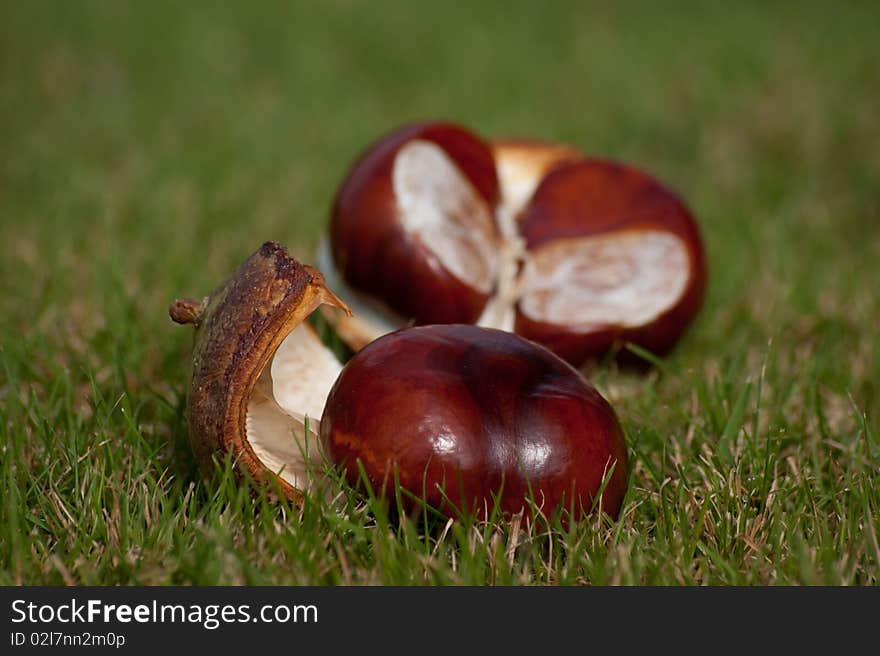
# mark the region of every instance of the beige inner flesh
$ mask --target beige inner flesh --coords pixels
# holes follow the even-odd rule
[[[549,143],[523,142],[510,142],[500,141],[492,145],[501,195],[501,203],[508,213],[515,217],[522,211],[533,195],[536,189],[553,166],[562,162],[575,160],[584,157],[577,149],[568,145]]]
[[[392,180],[403,229],[414,236],[436,256],[442,266],[451,274],[471,287],[487,294],[492,292],[496,273],[498,247],[492,210],[445,152],[435,143],[417,139],[409,142],[400,149],[395,159]]]
[[[249,401],[246,420],[246,435],[251,448],[263,464],[297,489],[304,490],[310,487],[309,471],[317,471],[322,461],[319,433],[320,420],[327,397],[342,367],[331,351],[323,345],[313,328],[307,324],[301,324],[286,337],[261,375]],[[308,422],[308,436],[304,428]]]
[[[555,163],[578,155],[575,150],[564,146],[527,146],[496,144],[493,152],[502,200],[495,211],[502,239],[499,252],[495,293],[489,300],[476,325],[513,332],[515,322],[515,306],[521,295],[522,283],[519,275],[520,267],[529,256],[525,245],[525,241],[519,233],[517,218],[529,201],[549,168]]]
[[[329,239],[323,238],[319,244],[316,259],[316,266],[324,275],[327,286],[345,301],[352,313],[352,317],[337,311],[328,312],[327,317],[332,323],[339,334],[351,348],[358,350],[370,342],[401,327],[406,323],[404,319],[392,311],[380,301],[350,288],[345,282],[335,265],[330,248]]]
[[[516,148],[507,148],[496,154],[496,168],[501,192],[502,208],[510,215],[516,217],[529,201],[552,161],[549,154],[545,154],[536,161],[535,156],[521,155]]]
[[[689,274],[689,259],[685,244],[674,234],[656,231],[629,231],[590,237],[559,240],[538,248],[528,260],[522,274],[520,308],[530,318],[583,331],[606,325],[637,327],[651,322],[676,302],[685,290]]]
[[[519,213],[531,197],[541,177],[534,175],[532,168],[525,166],[517,166],[517,161],[505,160],[499,160],[498,169],[498,175],[502,193],[502,205],[508,213],[514,216]]]
[[[519,295],[519,286],[517,280],[520,263],[525,255],[525,241],[518,233],[514,214],[510,212],[506,206],[502,205],[497,210],[498,225],[502,237],[497,256],[497,274],[495,292],[488,301],[481,316],[477,321],[478,326],[498,329],[513,332],[515,316],[514,308]]]

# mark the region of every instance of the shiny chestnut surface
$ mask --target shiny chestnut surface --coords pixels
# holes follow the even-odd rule
[[[698,313],[704,298],[707,275],[707,265],[701,237],[696,221],[688,208],[676,194],[650,175],[636,168],[601,159],[584,159],[557,167],[543,179],[519,218],[520,231],[532,256],[537,257],[542,250],[564,242],[575,243],[580,239],[606,236],[647,234],[664,235],[674,238],[686,253],[686,282],[674,302],[648,320],[634,325],[624,325],[615,321],[584,326],[538,319],[526,315],[518,305],[515,323],[515,333],[543,344],[568,361],[578,364],[591,357],[601,356],[617,344],[632,342],[658,354],[665,354],[672,348]]]
[[[321,423],[322,444],[332,461],[345,466],[349,483],[357,485],[359,460],[374,489],[392,485],[395,469],[402,488],[453,517],[457,509],[480,512],[501,491],[500,508],[508,514],[523,510],[531,497],[548,514],[561,505],[579,514],[590,510],[607,470],[615,466],[602,498],[602,510],[617,516],[627,487],[627,454],[623,432],[612,408],[576,370],[545,348],[510,333],[466,325],[433,325],[396,331],[371,343],[348,362],[331,390]]]
[[[330,245],[335,264],[353,289],[373,295],[406,320],[412,319],[419,324],[435,323],[476,322],[491,293],[475,289],[445,268],[432,250],[430,243],[424,243],[405,230],[401,222],[401,208],[393,187],[393,171],[398,153],[406,144],[416,141],[428,142],[439,147],[473,188],[489,212],[499,201],[499,185],[492,152],[484,141],[464,128],[452,123],[440,122],[425,122],[405,126],[385,136],[366,149],[352,166],[340,187],[332,208],[330,228]]]

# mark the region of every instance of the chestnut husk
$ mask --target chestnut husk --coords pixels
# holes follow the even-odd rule
[[[301,504],[302,492],[267,468],[256,455],[247,440],[245,424],[249,400],[259,377],[286,336],[320,306],[325,304],[349,313],[347,306],[328,288],[320,271],[297,261],[278,242],[268,241],[252,254],[228,279],[203,300],[180,299],[172,303],[168,313],[176,323],[195,325],[191,378],[187,399],[186,414],[192,450],[202,471],[209,476],[219,460],[231,455],[239,478],[246,474],[256,481],[273,485],[289,500]]]

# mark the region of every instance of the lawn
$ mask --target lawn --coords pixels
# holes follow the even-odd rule
[[[713,9],[702,3],[481,3],[467,8],[445,3],[188,3],[3,2],[0,37],[0,584],[877,584],[880,580],[880,87],[879,9],[875,3],[742,3]],[[608,362],[591,365],[586,374],[614,405],[625,429],[632,462],[629,491],[618,522],[593,516],[578,523],[432,522],[405,518],[344,488],[338,505],[314,499],[301,512],[237,485],[224,462],[210,481],[198,475],[183,420],[192,332],[168,320],[167,304],[180,295],[205,295],[266,239],[279,240],[306,262],[312,259],[336,186],[360,148],[405,121],[427,117],[455,119],[490,137],[529,136],[574,143],[585,151],[645,167],[679,191],[700,221],[711,271],[703,312],[676,349],[648,372],[624,371]]]

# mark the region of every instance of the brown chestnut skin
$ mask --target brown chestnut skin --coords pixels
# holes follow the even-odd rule
[[[533,252],[556,240],[627,231],[656,231],[670,233],[680,238],[687,251],[690,270],[685,288],[675,303],[644,326],[626,327],[610,324],[581,333],[569,326],[550,323],[529,318],[517,307],[515,332],[546,346],[568,361],[577,364],[605,354],[616,345],[632,342],[656,354],[665,354],[673,347],[700,309],[705,293],[707,266],[700,233],[692,214],[679,197],[650,175],[635,168],[602,159],[586,159],[557,166],[542,181],[519,217],[519,226],[528,250]]]
[[[471,184],[492,213],[499,200],[499,185],[491,150],[484,141],[464,128],[452,123],[424,122],[405,126],[382,138],[367,149],[353,165],[339,189],[333,205],[330,228],[330,246],[335,265],[351,288],[375,296],[406,320],[421,324],[434,323],[475,322],[490,297],[450,274],[424,244],[403,231],[398,218],[399,211],[393,188],[392,175],[396,154],[407,142],[416,139],[432,142],[441,148]]]
[[[330,392],[321,423],[322,444],[331,461],[345,467],[348,482],[359,484],[359,462],[375,491],[393,485],[395,473],[403,490],[453,518],[458,511],[482,513],[500,492],[500,510],[507,515],[526,509],[531,498],[548,516],[559,507],[573,509],[576,518],[589,511],[606,475],[612,472],[601,498],[601,509],[616,518],[627,488],[628,468],[624,435],[612,407],[575,369],[545,348],[508,332],[466,325],[432,325],[395,331],[372,342],[348,362]]]

